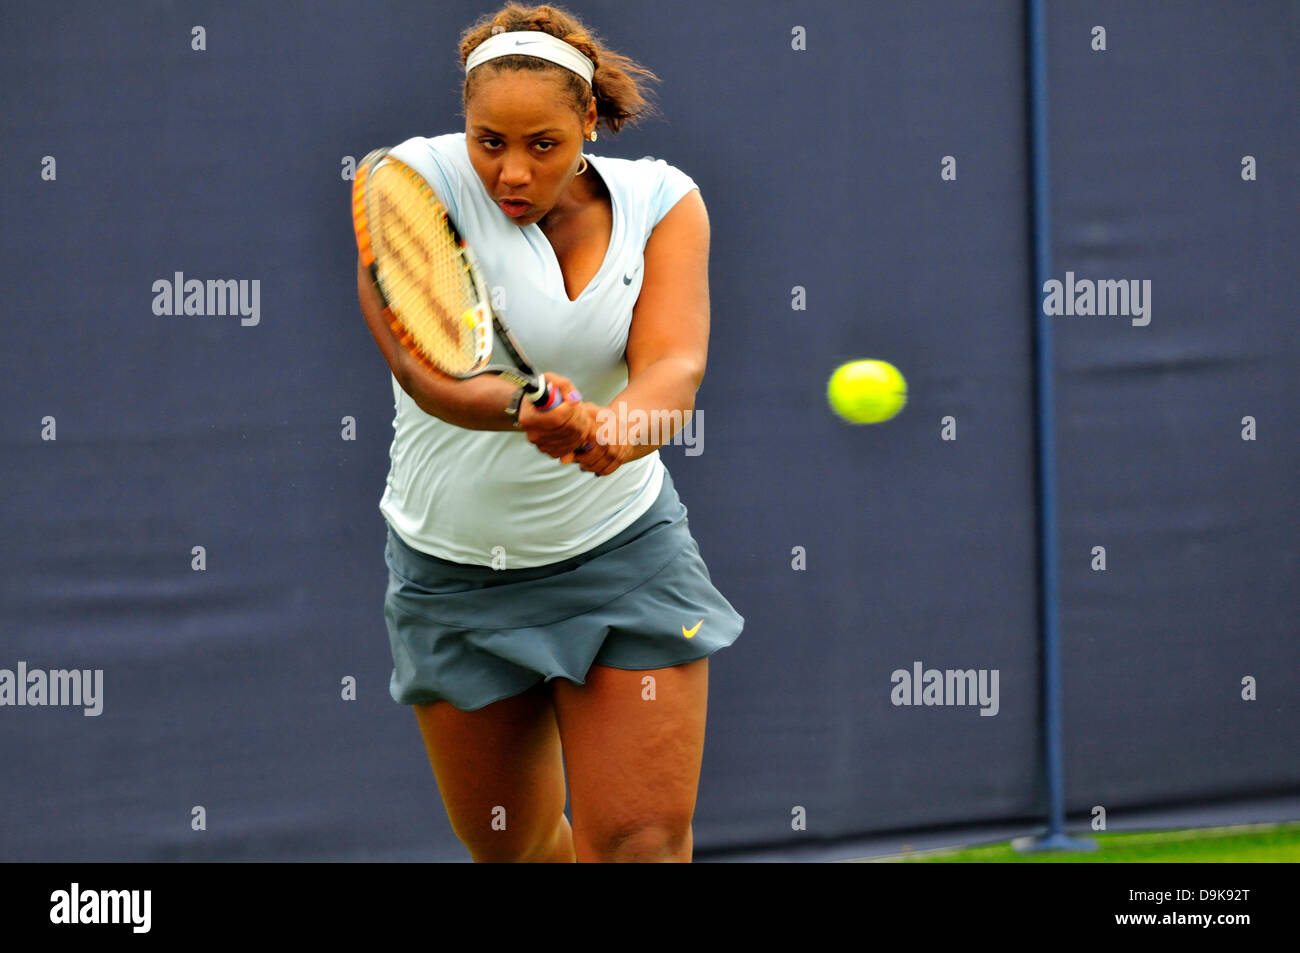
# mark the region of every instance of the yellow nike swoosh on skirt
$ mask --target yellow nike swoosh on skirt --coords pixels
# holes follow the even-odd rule
[[[684,637],[689,638],[693,637],[697,632],[702,624],[703,620],[700,620],[694,627],[689,630],[683,625],[682,628],[682,633]]]

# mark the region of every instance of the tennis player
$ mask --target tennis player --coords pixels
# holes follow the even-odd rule
[[[705,370],[709,320],[707,214],[695,182],[664,160],[608,158],[583,153],[601,124],[613,133],[649,109],[641,84],[655,75],[605,47],[563,9],[509,5],[462,34],[465,131],[405,141],[392,152],[427,178],[478,258],[498,309],[532,361],[569,399],[554,410],[540,412],[513,384],[493,374],[464,381],[442,375],[410,357],[389,329],[368,270],[357,270],[362,310],[392,373],[396,411],[390,470],[380,508],[387,524],[385,615],[394,664],[390,688],[394,701],[413,707],[452,828],[475,861],[688,861],[705,730],[708,656],[738,638],[744,620],[712,584],[658,448],[674,435],[670,421],[688,419]],[[658,432],[608,424],[639,419],[637,412],[666,412]],[[566,772],[573,822],[565,816]]]

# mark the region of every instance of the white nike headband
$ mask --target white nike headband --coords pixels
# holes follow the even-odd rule
[[[574,47],[558,38],[540,31],[513,31],[495,34],[476,47],[468,57],[465,67],[466,75],[474,68],[489,60],[506,55],[527,55],[542,58],[567,68],[583,77],[590,86],[596,65],[587,57]]]

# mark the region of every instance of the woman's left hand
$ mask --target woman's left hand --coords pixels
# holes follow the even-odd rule
[[[545,378],[566,397],[560,404],[549,410],[543,412],[526,400],[521,403],[517,426],[539,450],[566,463],[572,462],[575,450],[589,443],[595,443],[595,406],[580,399],[571,380],[547,371]]]
[[[521,407],[519,427],[539,450],[565,464],[576,462],[581,469],[599,476],[609,475],[630,458],[626,447],[613,443],[602,442],[601,437],[611,429],[599,427],[603,415],[611,412],[607,409],[571,396],[565,402],[549,411]],[[567,394],[576,393],[567,379],[548,373],[547,377]]]
[[[592,406],[592,410],[597,426],[593,433],[593,439],[589,441],[591,447],[573,458],[580,469],[601,476],[609,475],[624,463],[631,459],[630,448],[617,442],[602,442],[600,436],[609,432],[612,428],[598,426],[603,419],[601,415],[612,413],[608,408]]]

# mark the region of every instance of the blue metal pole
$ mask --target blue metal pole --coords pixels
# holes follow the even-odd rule
[[[1052,272],[1051,252],[1045,0],[1027,0],[1027,49],[1032,189],[1032,238],[1034,255],[1035,353],[1038,510],[1039,515],[1040,629],[1042,644],[1041,678],[1046,786],[1049,800],[1048,834],[1021,847],[1026,850],[1067,849],[1095,849],[1095,842],[1070,838],[1064,833],[1064,783],[1059,652],[1054,409],[1053,369],[1050,320],[1043,308],[1043,289]]]

